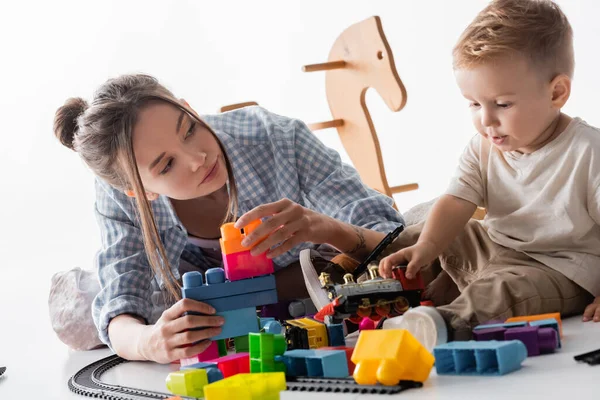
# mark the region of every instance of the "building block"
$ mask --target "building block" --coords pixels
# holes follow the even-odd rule
[[[280,357],[286,350],[286,341],[284,335],[277,335],[266,333],[249,333],[250,366],[250,372],[285,372],[285,366]]]
[[[369,330],[360,332],[351,360],[356,366],[352,375],[358,384],[374,385],[378,382],[385,385],[396,385],[401,380],[410,380],[420,382],[425,381],[429,375],[434,363],[434,357],[412,335],[409,331],[400,329],[391,329],[387,330]]]
[[[249,341],[247,333],[246,335],[240,336],[234,338],[234,344],[235,352],[238,353],[245,352],[249,352]]]
[[[219,357],[218,344],[213,340],[208,347],[201,353],[199,353],[191,357],[186,358],[179,360],[182,367],[214,359]]]
[[[342,324],[329,324],[327,326],[328,338],[328,342],[329,346],[334,346],[332,347],[341,346],[345,346],[344,330]]]
[[[282,372],[273,372],[269,373],[239,374],[209,385],[204,387],[205,400],[222,400],[226,399],[247,400],[280,400],[279,392],[286,390],[286,385],[285,374]]]
[[[255,307],[250,307],[248,308],[244,308],[222,312],[217,312],[216,315],[220,315],[225,319],[225,323],[221,326],[222,332],[218,335],[211,338],[214,341],[227,338],[245,335],[251,332],[259,332],[258,321]],[[218,356],[218,348],[217,350],[217,358]]]
[[[261,220],[257,220],[244,227],[244,232],[234,227],[234,223],[228,223],[221,226],[221,234],[220,243],[223,259],[224,268],[227,278],[231,281],[235,281],[274,273],[274,265],[271,259],[267,258],[266,253],[255,256],[250,255],[250,249],[241,245],[242,240],[257,228],[261,224]]]
[[[507,319],[506,322],[528,322],[530,323],[534,321],[545,320],[549,319],[554,318],[558,324],[559,328],[559,336],[562,337],[562,323],[560,313],[550,313],[546,314],[541,314],[528,316],[512,317]]]
[[[528,356],[535,356],[554,352],[557,347],[558,349],[558,331],[552,328],[540,328],[536,326],[531,326],[529,327],[508,329],[505,333],[504,340],[519,340],[524,343],[527,349]]]
[[[541,328],[551,328],[555,330],[556,330],[558,337],[558,348],[562,347],[561,343],[560,328],[559,322],[554,318],[547,318],[549,319],[545,319],[530,321],[529,324],[531,326],[537,326]]]
[[[283,330],[283,328],[281,324],[277,321],[272,320],[274,321],[269,321],[264,324],[262,328],[267,333],[277,334],[281,334]]]
[[[477,341],[485,341],[496,340],[500,341],[505,340],[505,333],[507,330],[507,328],[501,327],[497,327],[495,328],[477,329],[473,329],[472,334],[473,332],[473,339]],[[513,329],[520,329],[518,328],[510,328]]]
[[[222,372],[224,379],[234,375],[242,373],[249,373],[249,353],[238,353],[222,357],[209,361],[217,364],[217,368]]]
[[[226,356],[228,353],[227,348],[227,344],[225,340],[226,339],[222,339],[217,341],[218,347],[218,353],[220,357]]]
[[[208,383],[212,383],[219,380],[224,379],[222,372],[217,368],[217,364],[210,362],[201,363],[203,362],[181,367],[180,370],[201,369],[205,369],[207,372]]]
[[[286,375],[291,376],[301,376],[331,378],[346,378],[349,374],[346,358],[346,352],[342,350],[313,350],[299,349],[284,352],[283,361],[286,366]]]
[[[225,280],[225,271],[221,268],[211,268],[205,272],[206,281],[205,285],[203,281],[202,274],[198,271],[194,271],[188,272],[183,275],[183,280],[182,297],[204,302],[214,307],[218,312],[254,306],[259,306],[267,304],[276,303],[277,299],[275,279],[272,275],[264,276],[246,280],[230,282]]]
[[[434,351],[436,370],[439,375],[449,374],[466,375],[503,375],[519,369],[527,356],[527,347],[520,341],[514,340],[512,341],[484,341],[478,342],[474,341],[456,342],[451,342],[435,347]]]
[[[513,321],[515,322],[510,322],[491,324],[483,324],[476,326],[473,330],[491,329],[496,328],[504,328],[506,329],[518,327],[524,327],[528,325],[529,324],[525,321]]]
[[[166,385],[168,390],[173,394],[194,397],[204,397],[204,389],[208,384],[207,370],[203,369],[189,369],[191,370],[176,371],[169,374],[166,379]]]
[[[348,374],[351,375],[353,374],[355,368],[355,364],[353,363],[351,359],[354,349],[354,348],[342,346],[338,346],[334,347],[323,347],[318,349],[321,350],[343,350],[346,354],[346,361],[348,370]]]

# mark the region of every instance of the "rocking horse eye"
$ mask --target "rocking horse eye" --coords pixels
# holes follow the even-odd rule
[[[378,59],[381,60],[382,60],[384,56],[382,51],[378,51],[377,56]]]

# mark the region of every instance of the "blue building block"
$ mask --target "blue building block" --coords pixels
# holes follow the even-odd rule
[[[558,343],[558,348],[561,348],[561,341],[559,325],[556,319],[554,318],[551,318],[547,319],[534,321],[530,321],[529,325],[532,326],[538,326],[541,328],[552,328],[557,331]]]
[[[277,303],[277,298],[275,280],[274,276],[270,275],[231,282],[225,280],[225,271],[221,268],[213,268],[206,271],[206,284],[203,283],[202,274],[198,271],[189,272],[184,274],[183,279],[182,297],[204,302],[212,306],[218,311],[227,311],[242,308]]]
[[[220,334],[211,338],[212,341],[246,335],[251,332],[255,333],[259,332],[258,319],[255,307],[250,307],[220,312],[218,312],[214,315],[222,316],[226,322],[221,326],[222,330]],[[196,328],[195,330],[207,329],[205,328]],[[196,314],[198,313],[190,312],[190,314]]]
[[[262,331],[263,329],[265,333],[278,334],[282,334],[283,328],[281,324],[273,318],[260,318],[260,327]]]
[[[527,356],[527,350],[525,346],[521,341],[515,340],[511,341],[482,341],[452,342],[441,345],[434,348],[434,353],[436,370],[439,375],[447,374],[468,375],[503,375],[519,369]]]
[[[333,347],[344,346],[346,345],[344,335],[343,324],[331,324],[327,326],[329,346]]]
[[[527,322],[512,322],[508,323],[486,324],[479,325],[472,329],[475,330],[487,329],[496,328],[504,328],[509,329],[507,328],[521,327],[525,327],[528,325]]]
[[[298,349],[294,350],[286,351],[282,357],[282,360],[286,366],[286,374],[290,376],[302,376],[332,378],[345,378],[349,376],[346,354],[345,350],[315,350]]]

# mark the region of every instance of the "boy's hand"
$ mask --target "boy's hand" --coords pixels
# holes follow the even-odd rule
[[[433,261],[438,254],[434,243],[430,242],[418,242],[417,244],[403,249],[384,258],[380,261],[379,268],[380,275],[385,278],[392,278],[392,270],[395,266],[407,264],[406,277],[408,279],[413,279],[421,268]]]
[[[595,322],[600,322],[600,296],[596,297],[594,301],[589,305],[586,308],[583,315],[583,322],[586,322],[592,320]]]

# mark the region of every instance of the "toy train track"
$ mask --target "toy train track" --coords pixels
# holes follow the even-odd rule
[[[118,356],[114,355],[99,360],[83,368],[71,377],[68,382],[69,389],[73,392],[80,395],[111,400],[134,400],[157,399],[166,399],[175,395],[104,383],[100,379],[103,374],[112,368],[128,361]],[[288,378],[287,390],[294,391],[344,393],[377,394],[395,394],[413,388],[418,388],[422,386],[420,382],[402,381],[398,386],[366,385],[357,385],[352,378],[342,379]],[[182,399],[195,399],[190,397],[178,396]],[[0,369],[0,375],[4,372]]]
[[[6,367],[0,367],[0,376],[1,376],[5,373],[6,369]]]

